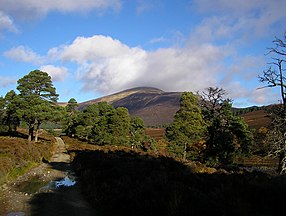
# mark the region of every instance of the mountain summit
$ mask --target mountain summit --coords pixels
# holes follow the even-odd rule
[[[88,105],[100,102],[107,102],[116,107],[123,107],[127,108],[131,116],[137,116],[142,118],[146,126],[150,126],[157,125],[167,124],[173,121],[174,114],[179,110],[180,104],[181,92],[165,92],[159,89],[150,87],[139,87],[121,91],[121,92],[106,96],[96,99],[84,102],[79,104],[79,109],[82,110]]]

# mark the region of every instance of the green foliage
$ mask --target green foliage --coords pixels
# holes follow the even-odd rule
[[[58,95],[55,88],[53,86],[51,78],[47,73],[37,70],[33,70],[29,74],[18,80],[18,84],[17,88],[20,93],[18,103],[20,108],[16,111],[19,118],[26,122],[29,128],[29,141],[33,140],[33,135],[35,128],[38,133],[41,124],[46,121],[53,119],[55,116],[55,102],[57,101]],[[37,142],[38,134],[36,133],[35,141]]]
[[[232,105],[230,99],[225,99],[224,96],[226,93],[224,90],[216,87],[210,87],[201,95],[202,99],[202,103],[201,103],[205,121],[207,125],[206,148],[204,152],[204,160],[211,165],[229,164],[233,162],[234,156],[239,153],[248,153],[249,149],[253,142],[253,136],[247,125],[242,118],[238,117],[234,115],[231,109]]]
[[[282,106],[278,106],[275,108],[271,110],[270,116],[272,120],[270,129],[267,131],[266,140],[267,143],[270,144],[270,150],[267,154],[272,157],[277,157],[279,160],[278,171],[281,175],[286,173],[286,145],[285,147],[286,139],[286,127],[285,112],[285,108]]]
[[[148,138],[145,134],[143,121],[139,117],[132,118],[130,117],[127,109],[120,107],[115,109],[111,105],[106,102],[100,102],[100,103],[87,106],[82,112],[75,110],[76,106],[67,106],[66,109],[67,114],[66,115],[65,122],[63,123],[66,134],[70,136],[74,136],[82,140],[88,141],[90,143],[100,145],[114,145],[129,146],[133,148],[143,148],[144,144]],[[73,100],[73,105],[76,103]]]
[[[74,111],[78,105],[78,104],[75,98],[71,98],[68,102],[68,103],[66,107],[67,112],[69,112],[69,113]]]
[[[166,135],[170,142],[170,151],[176,155],[182,156],[185,161],[187,152],[189,153],[189,157],[193,159],[197,158],[198,150],[195,146],[202,138],[205,130],[204,121],[202,116],[201,109],[199,106],[197,97],[190,92],[186,92],[182,94],[181,101],[181,105],[180,109],[176,114],[174,118],[174,122],[170,126],[166,128]]]
[[[114,145],[128,145],[128,139],[130,127],[130,117],[126,108],[122,108],[120,107],[116,109],[109,104],[105,102],[97,103],[97,109],[94,114],[98,114],[96,122],[93,122],[92,127],[92,131],[90,136],[91,138],[91,142],[101,145],[109,144]]]
[[[73,98],[71,98],[68,102],[67,106],[65,107],[64,114],[63,113],[64,119],[63,117],[61,124],[62,122],[62,128],[65,133],[69,136],[74,136],[76,132],[76,127],[78,126],[77,122],[78,114],[79,111],[78,111],[75,109],[78,105],[76,100]]]
[[[19,126],[20,122],[20,120],[16,113],[18,108],[19,108],[19,98],[17,94],[12,90],[6,94],[4,98],[2,96],[0,99],[0,131],[3,132],[8,132],[10,135],[16,131],[17,126]]]
[[[6,129],[5,130],[6,126],[4,125],[4,121],[5,105],[5,101],[3,97],[1,95],[0,100],[0,132],[4,132]]]
[[[18,85],[17,89],[20,93],[22,97],[33,95],[37,95],[38,96],[42,99],[46,100],[50,102],[56,102],[58,98],[58,94],[56,94],[56,90],[52,83],[51,77],[45,72],[43,72],[39,70],[34,70],[29,73],[29,74],[18,80]]]
[[[17,111],[19,107],[19,96],[12,90],[6,94],[6,95],[4,99],[5,101],[5,108],[3,121],[4,121],[3,123],[8,126],[8,133],[15,132],[20,123],[20,119],[18,115],[17,116]]]
[[[144,126],[144,123],[142,119],[138,117],[133,117],[132,119],[131,117],[130,132],[131,137],[130,140],[130,144],[132,148],[138,149],[143,148],[143,145],[146,138]]]

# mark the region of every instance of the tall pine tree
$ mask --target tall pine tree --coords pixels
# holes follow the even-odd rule
[[[170,142],[170,151],[179,156],[185,161],[187,157],[188,152],[191,159],[196,159],[198,151],[195,147],[202,138],[205,131],[204,121],[202,115],[201,109],[198,103],[198,99],[193,93],[189,92],[184,92],[181,97],[181,104],[180,109],[175,115],[173,123],[168,127],[166,129],[166,135]]]
[[[51,110],[58,98],[55,87],[54,87],[50,76],[45,72],[38,70],[33,70],[29,74],[18,80],[18,84],[17,89],[20,93],[20,98],[21,102],[20,105],[20,109],[18,112],[19,116],[26,122],[29,128],[29,141],[32,141],[34,132],[34,130],[38,131],[41,124],[45,120],[49,119],[49,114]],[[37,135],[36,138],[37,141]]]

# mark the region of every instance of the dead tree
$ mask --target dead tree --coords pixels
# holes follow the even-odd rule
[[[272,61],[269,65],[268,69],[263,71],[263,74],[258,76],[260,82],[267,84],[260,88],[271,88],[276,87],[280,88],[280,94],[282,99],[281,104],[279,108],[271,111],[272,121],[272,126],[269,132],[268,137],[268,141],[272,147],[272,152],[271,150],[270,155],[274,155],[278,157],[279,161],[278,172],[282,174],[286,173],[286,78],[284,74],[285,70],[283,67],[286,60],[286,30],[282,38],[282,39],[276,37],[273,41],[274,47],[269,49],[268,55],[272,55]]]

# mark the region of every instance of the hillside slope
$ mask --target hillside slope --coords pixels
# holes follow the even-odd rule
[[[116,107],[123,107],[127,108],[131,116],[137,116],[142,118],[146,126],[150,126],[157,125],[167,124],[173,121],[174,114],[179,110],[180,104],[181,92],[165,92],[161,90],[156,88],[146,87],[140,87],[127,90],[114,94],[103,97],[85,102],[79,104],[79,109],[82,110],[88,105],[100,102],[107,102]]]
[[[262,127],[266,127],[266,128],[270,126],[271,120],[269,116],[265,110],[256,110],[258,111],[254,111],[246,113],[241,115],[241,117],[243,117],[245,121],[249,126],[250,128],[258,130],[258,129]]]
[[[110,95],[105,96],[97,99],[87,101],[79,104],[78,110],[83,110],[86,106],[100,102],[107,102],[115,107],[124,107],[128,109],[131,116],[137,116],[143,119],[145,126],[155,126],[164,125],[168,124],[172,122],[175,114],[180,108],[180,100],[182,92],[166,92],[156,88],[148,87],[139,87],[126,90]],[[269,117],[266,111],[267,107],[262,107],[253,111],[248,108],[233,108],[234,111],[243,111],[240,116],[244,118],[246,122],[251,128],[258,129],[261,127],[268,127],[270,123]]]

